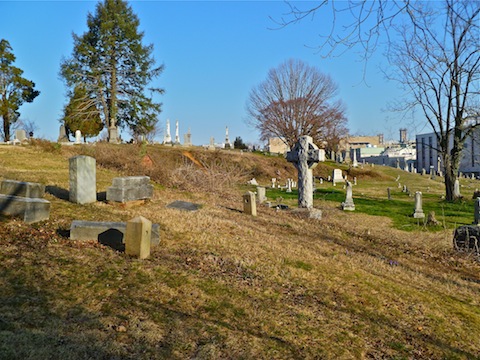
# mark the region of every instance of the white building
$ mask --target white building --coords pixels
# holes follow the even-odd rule
[[[428,173],[431,169],[436,172],[444,170],[442,160],[438,150],[438,145],[436,136],[433,132],[431,133],[416,135],[417,151],[417,167],[420,171],[424,168]],[[480,129],[476,129],[465,141],[459,168],[459,172],[466,174],[475,174],[477,177],[480,173]]]

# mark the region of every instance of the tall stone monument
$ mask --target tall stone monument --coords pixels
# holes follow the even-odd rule
[[[301,136],[292,150],[287,153],[287,161],[292,162],[298,171],[298,206],[301,208],[306,208],[308,209],[313,208],[313,176],[312,169],[315,168],[320,160],[320,153],[318,147],[314,144],[310,136]]]
[[[167,118],[166,124],[166,128],[164,138],[163,144],[171,144],[172,142],[170,131],[170,122]]]
[[[225,142],[225,148],[227,149],[231,149],[233,148],[233,144],[231,144],[229,137],[229,129],[227,125],[226,129]]]
[[[342,210],[347,211],[354,211],[355,209],[355,205],[353,201],[353,195],[352,186],[351,182],[347,181],[346,182],[346,198],[345,202],[342,203]]]
[[[425,218],[425,215],[423,211],[422,204],[422,193],[418,191],[415,194],[415,208],[414,212],[413,217],[418,219],[423,218],[421,219]]]
[[[96,202],[96,159],[88,156],[80,155],[69,159],[69,185],[70,189],[69,194],[69,201],[80,204],[84,204]]]
[[[180,145],[179,128],[179,123],[177,119],[175,125],[176,126],[175,133],[175,139],[174,144],[176,145]]]

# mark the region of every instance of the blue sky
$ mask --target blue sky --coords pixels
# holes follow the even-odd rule
[[[380,52],[369,62],[366,76],[368,85],[362,82],[364,65],[354,51],[333,59],[323,59],[313,47],[320,44],[320,28],[328,19],[311,19],[279,29],[272,19],[280,19],[289,9],[283,1],[133,1],[129,3],[140,20],[140,29],[145,32],[144,43],[154,44],[154,56],[157,62],[165,64],[165,70],[155,83],[167,92],[158,99],[164,104],[158,121],[162,130],[169,118],[174,136],[174,121],[179,120],[181,142],[184,134],[191,128],[193,144],[207,144],[212,136],[216,142],[223,142],[225,135],[225,127],[229,126],[230,140],[240,135],[246,143],[260,143],[257,131],[246,124],[245,104],[250,90],[266,78],[268,70],[291,58],[300,59],[330,75],[339,84],[339,97],[347,105],[348,126],[352,134],[372,135],[384,132],[386,139],[398,139],[398,128],[409,127],[409,138],[415,136],[407,121],[400,122],[400,115],[384,111],[388,103],[402,95],[394,84],[386,81],[378,68],[383,60]],[[64,84],[58,75],[61,59],[71,55],[73,44],[72,33],[81,34],[87,30],[86,23],[87,13],[95,11],[96,1],[0,1],[0,37],[9,41],[17,58],[15,65],[24,70],[24,76],[35,82],[41,94],[34,102],[21,107],[21,117],[37,123],[36,136],[52,140],[57,140],[62,109],[66,101]],[[130,135],[124,134],[123,138],[128,140]]]

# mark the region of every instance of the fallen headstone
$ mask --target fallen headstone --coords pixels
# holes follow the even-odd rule
[[[50,206],[50,202],[44,199],[36,198],[32,198],[9,195],[0,194],[0,213],[12,216],[22,216],[25,223],[33,223],[49,219]]]
[[[203,205],[192,203],[190,202],[177,200],[171,203],[166,206],[168,208],[186,211],[194,211],[199,210],[202,206]]]

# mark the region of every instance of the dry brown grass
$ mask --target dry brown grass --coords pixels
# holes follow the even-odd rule
[[[74,359],[316,359],[404,358],[409,359],[474,359],[480,356],[478,341],[480,333],[480,265],[468,256],[453,252],[450,232],[405,232],[390,228],[390,219],[340,211],[329,202],[315,202],[323,211],[322,222],[301,219],[289,213],[260,206],[257,218],[242,214],[241,194],[244,190],[234,186],[222,194],[173,187],[167,182],[156,188],[154,198],[144,206],[126,209],[100,202],[82,207],[48,194],[52,209],[50,221],[28,226],[14,219],[3,219],[0,232],[0,359],[40,359],[51,358]],[[161,226],[161,245],[153,249],[150,260],[138,261],[95,243],[73,243],[61,235],[73,219],[123,221],[141,214]],[[63,148],[60,153],[38,153],[38,149],[22,148],[15,156],[0,147],[0,172],[19,179],[54,181],[63,187],[68,176],[68,166],[63,165],[74,152],[95,149]],[[232,155],[231,169],[239,168],[250,177],[253,163],[258,162],[262,169],[257,179],[274,177],[277,170],[287,173],[290,165],[277,158],[263,157],[259,155],[193,153],[202,164],[215,163],[210,156],[224,166]],[[198,171],[176,149],[146,149],[156,164],[168,154],[172,165]],[[108,184],[112,177],[133,171],[138,164],[128,164],[118,172],[110,169],[117,164],[113,158],[111,167],[97,170],[102,183]],[[173,200],[185,200],[203,204],[201,211],[187,212],[164,208]],[[130,154],[136,162],[142,155],[138,148]],[[29,161],[34,154],[45,160],[40,164]],[[170,170],[165,165],[166,179],[170,179]],[[59,173],[49,174],[48,167]],[[262,165],[271,160],[275,165]]]

